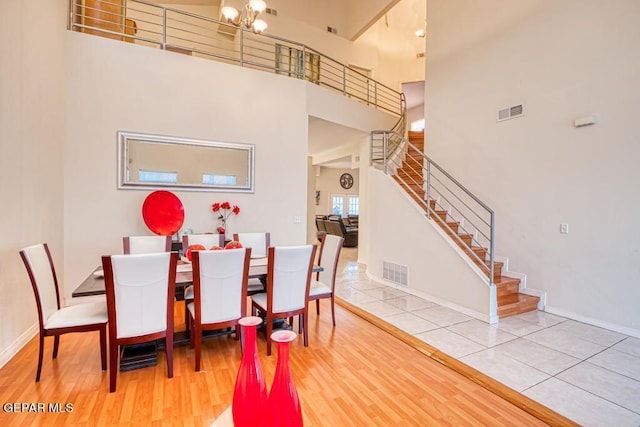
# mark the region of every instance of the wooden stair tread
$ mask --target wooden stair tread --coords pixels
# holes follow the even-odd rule
[[[512,294],[498,296],[498,317],[502,318],[518,314],[536,310],[539,301],[539,297],[518,293]]]

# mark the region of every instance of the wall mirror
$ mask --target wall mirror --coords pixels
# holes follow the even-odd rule
[[[118,131],[118,189],[145,189],[166,188],[193,191],[254,192],[254,156],[255,146],[251,144],[221,142]]]

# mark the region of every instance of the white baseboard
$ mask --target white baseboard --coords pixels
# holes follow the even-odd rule
[[[4,350],[0,354],[0,369],[17,354],[34,336],[38,334],[39,330],[38,322],[36,322],[31,326],[12,343]]]
[[[640,330],[614,324],[585,316],[550,306],[545,306],[545,312],[564,317],[577,321],[606,329],[612,331],[637,338],[640,338]]]
[[[367,271],[366,274],[369,279],[377,283],[397,289],[401,290],[410,294],[462,313],[487,323],[496,323],[498,318],[492,319],[490,315],[479,312],[456,304],[451,302],[425,293],[417,290],[388,281],[373,275]]]

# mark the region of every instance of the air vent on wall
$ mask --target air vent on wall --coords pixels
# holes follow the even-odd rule
[[[276,9],[270,8],[266,8],[265,11],[265,13],[275,16],[277,16],[278,13]]]
[[[401,285],[408,286],[408,267],[384,261],[383,260],[383,279],[396,283]]]
[[[332,34],[337,34],[338,31],[337,28],[332,28],[334,27],[327,26],[327,32],[334,33]]]
[[[523,104],[514,106],[498,110],[497,115],[497,122],[498,122],[514,118],[519,117],[523,115]]]
[[[425,57],[425,53],[423,52],[418,53],[416,54],[416,58],[423,58]]]

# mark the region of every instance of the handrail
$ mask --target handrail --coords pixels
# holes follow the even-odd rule
[[[427,219],[435,218],[447,231],[449,235],[464,248],[466,253],[484,270],[488,273],[490,285],[494,283],[495,260],[494,249],[495,212],[443,168],[396,130],[378,131],[371,132],[371,164],[380,166],[386,174],[391,174],[409,194],[425,208]],[[449,216],[459,218],[458,229],[472,236],[470,243],[466,243],[458,232],[453,230],[446,219],[435,214],[439,205]],[[481,258],[474,250],[474,240],[479,247],[483,245],[477,241],[480,235],[488,242],[487,253],[489,257],[488,264],[486,258]],[[398,152],[391,151],[389,141],[393,139],[400,139]],[[419,170],[405,160],[409,150],[414,161],[421,165]],[[397,172],[403,168],[410,173],[401,174]],[[444,209],[443,201],[448,204],[448,209]],[[466,230],[465,227],[472,227],[474,230]],[[481,221],[472,220],[471,215]]]
[[[269,34],[261,34],[214,19],[186,11],[160,5],[144,0],[127,0],[126,6],[107,0],[95,0],[88,7],[85,0],[69,0],[68,29],[107,37],[133,43],[173,50],[192,55],[239,65],[243,67],[266,71],[308,81],[350,97],[359,102],[399,116],[398,123],[404,120],[405,101],[403,94],[347,65],[302,43]],[[404,132],[404,128],[394,127],[397,131]]]

